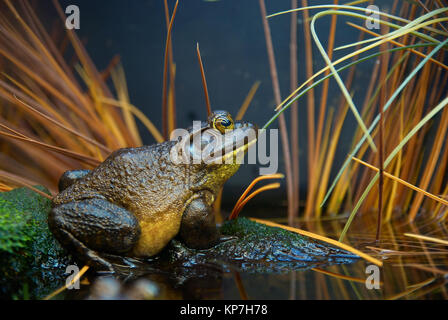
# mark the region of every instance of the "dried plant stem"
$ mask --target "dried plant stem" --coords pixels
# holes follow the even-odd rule
[[[384,176],[394,180],[395,181],[400,183],[405,186],[410,188],[422,194],[427,196],[432,199],[437,201],[442,204],[448,206],[448,201],[442,198],[428,192],[410,183],[391,174],[386,171],[383,171]],[[361,164],[362,164],[367,167],[378,172],[380,170],[379,169],[355,157],[352,157],[352,159]]]
[[[167,109],[167,99],[168,101],[167,92],[167,78],[169,51],[171,40],[171,33],[174,20],[176,14],[179,0],[177,0],[175,5],[173,11],[167,32],[167,36],[165,48],[164,61],[163,77],[162,100],[162,133],[165,140],[167,140],[168,136]],[[170,74],[171,72],[173,70],[170,70]]]
[[[380,105],[379,109],[380,113],[379,128],[379,148],[378,152],[379,164],[378,202],[378,215],[377,219],[376,242],[380,239],[381,228],[383,211],[383,202],[384,180],[384,140],[384,106],[386,102],[386,95],[387,93],[386,86],[382,86],[380,90]],[[380,75],[380,81],[386,81],[388,70],[389,55],[385,53],[380,60],[382,63]],[[387,48],[387,43],[385,43],[381,46],[385,51]],[[388,30],[385,30],[387,34]]]
[[[320,146],[322,137],[324,123],[326,111],[327,102],[329,85],[329,80],[323,81],[320,105],[319,110],[319,114],[317,132],[316,139],[315,156],[316,160],[321,152]],[[333,51],[335,38],[337,18],[337,15],[333,15],[331,19],[331,24],[328,39],[327,55],[331,60],[333,56]],[[334,4],[336,5],[340,2],[338,0],[334,0]],[[324,75],[325,76],[331,72],[327,70]],[[291,91],[295,90],[294,87]]]
[[[307,195],[305,211],[305,217],[310,218],[313,212],[313,208],[312,204],[314,201],[315,187],[316,183],[315,174],[316,173],[315,166],[315,161],[314,157],[315,153],[315,103],[314,90],[311,90],[307,96],[307,116],[308,160],[308,169],[307,186],[308,190]],[[305,45],[306,75],[309,80],[313,75],[313,61],[311,36],[311,32],[309,22],[309,10],[303,10],[303,19],[305,22],[303,25],[304,29]],[[302,7],[307,7],[308,5],[307,0],[302,0]],[[313,85],[312,81],[310,81],[310,85]]]
[[[171,130],[175,129],[176,125],[176,108],[175,85],[175,67],[173,55],[173,50],[172,41],[170,38],[169,51],[169,61],[170,79],[170,83],[171,103],[169,103],[168,117],[170,122],[169,129]],[[168,8],[167,0],[164,0],[165,18],[167,30],[168,30],[170,21],[169,9]]]
[[[282,142],[283,153],[285,164],[288,206],[288,224],[293,225],[295,216],[293,199],[294,193],[291,159],[286,122],[283,114],[281,114],[279,118],[279,126]],[[281,97],[279,84],[272,41],[271,34],[268,22],[266,18],[266,9],[264,0],[259,0],[259,4],[261,12],[263,26],[269,61],[271,78],[272,82],[275,100],[277,105],[281,103]]]
[[[199,43],[197,43],[197,45],[196,49],[198,61],[200,68],[201,73],[201,77],[204,93],[207,111],[207,115],[210,116],[212,113],[210,101],[209,97],[207,84],[206,80],[205,73],[201,56],[199,48]]]
[[[427,241],[443,244],[448,246],[448,241],[432,237],[415,234],[407,233],[403,234],[408,237],[411,237]]]
[[[355,24],[350,22],[346,22],[346,24],[357,29],[369,34],[377,37],[381,35],[368,29]],[[431,58],[429,61],[436,64],[440,66],[446,70],[448,70],[448,66],[441,62],[441,61]],[[425,54],[417,50],[413,49],[407,49],[411,52],[421,57],[425,58],[426,56]],[[399,42],[394,40],[390,40],[389,42],[399,47],[404,47],[405,45]]]
[[[10,138],[28,143],[34,145],[41,147],[50,151],[56,152],[67,156],[81,161],[85,163],[93,166],[97,166],[100,162],[95,158],[85,155],[66,149],[54,146],[38,141],[34,140],[30,138],[17,135],[10,134],[0,131],[0,135],[5,137]]]
[[[45,300],[49,300],[51,299],[62,292],[68,287],[72,285],[80,279],[84,274],[84,273],[88,271],[89,267],[88,265],[85,265],[72,279],[69,283],[61,287],[50,294],[43,299]]]
[[[229,220],[236,218],[236,214],[235,214],[241,203],[252,189],[259,181],[271,179],[280,179],[285,178],[283,174],[278,173],[276,174],[266,175],[260,176],[256,178],[253,180],[242,194],[236,203],[228,219]]]
[[[231,220],[237,218],[239,214],[245,205],[254,197],[260,193],[264,192],[264,191],[276,189],[280,187],[280,183],[272,183],[261,187],[250,194],[240,202],[236,205],[229,218],[229,220]]]
[[[299,215],[300,197],[300,177],[299,170],[300,172],[299,149],[299,125],[298,121],[299,117],[298,112],[298,103],[296,100],[291,107],[291,147],[292,151],[291,158],[292,162],[293,186],[293,192],[295,196],[293,198],[293,210],[295,215]],[[291,15],[290,30],[290,89],[292,93],[298,84],[297,47],[297,12],[293,12]],[[297,0],[291,0],[291,9],[297,8],[298,2]]]
[[[235,115],[235,120],[239,121],[242,120],[259,86],[261,82],[257,80],[251,88],[245,99],[240,107],[238,112],[236,116]]]
[[[33,184],[36,185],[36,183],[30,182],[23,178],[5,171],[1,170],[0,171],[0,179],[8,180],[11,183],[26,187],[27,188],[37,193],[42,196],[51,200],[54,198],[50,195],[49,195],[34,187],[33,188]]]
[[[238,289],[238,291],[240,295],[241,300],[248,300],[249,298],[244,286],[243,283],[242,279],[238,271],[234,271],[234,279]]]

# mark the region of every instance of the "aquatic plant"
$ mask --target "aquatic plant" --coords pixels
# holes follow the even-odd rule
[[[448,18],[444,17],[448,10],[433,2],[430,7],[420,4],[402,3],[400,16],[392,15],[400,8],[395,0],[390,13],[377,12],[380,18],[373,18],[363,13],[365,8],[347,5],[307,6],[303,0],[304,7],[270,15],[269,18],[287,13],[302,11],[307,25],[309,21],[306,12],[310,10],[321,10],[310,19],[311,34],[327,66],[313,74],[281,103],[277,107],[277,113],[264,127],[268,127],[280,114],[303,96],[312,92],[318,84],[325,83],[334,76],[343,94],[338,117],[334,118],[332,108],[325,119],[327,105],[321,104],[318,129],[308,135],[307,153],[310,157],[308,161],[308,180],[307,199],[304,208],[304,218],[319,217],[323,214],[333,215],[348,210],[353,212],[339,239],[343,239],[350,223],[359,209],[366,211],[379,206],[378,217],[385,215],[385,221],[391,220],[394,214],[407,214],[409,220],[414,220],[418,212],[424,210],[431,213],[434,218],[446,218],[445,202],[439,200],[446,194],[446,163],[448,148],[445,143],[447,120],[445,107],[447,100],[439,101],[444,92],[443,85],[446,81],[448,67],[443,63],[448,41],[442,39],[448,35],[443,23]],[[324,50],[316,30],[317,19],[332,14],[333,23],[339,15],[377,22],[382,25],[382,35],[350,22],[346,23],[361,31],[360,40],[369,33],[372,37],[333,49],[336,24],[332,23],[328,51]],[[361,125],[354,134],[352,151],[329,187],[330,175],[348,104]],[[349,93],[356,65],[371,59],[378,59],[379,64],[375,64],[362,110],[362,118],[355,115],[357,109]],[[379,163],[377,172],[372,181],[372,172],[352,160],[355,155],[365,158],[367,163]],[[442,114],[433,140],[429,121],[438,113]],[[353,48],[357,48],[335,61],[330,61],[333,51]],[[385,167],[407,184],[383,178]],[[368,193],[379,177],[381,181],[378,193]],[[344,84],[339,73],[346,68],[351,68]],[[380,52],[361,57],[362,53],[379,47]],[[380,147],[377,153],[373,146],[370,136],[374,137]],[[321,97],[327,98],[328,85],[323,87]],[[311,65],[312,57],[307,53],[306,58],[308,69]],[[308,119],[308,126],[314,130],[314,119]],[[338,66],[349,59],[355,59],[343,67]],[[323,137],[323,141],[314,142],[314,136]],[[429,193],[432,200],[423,201]],[[314,106],[307,112],[314,114]],[[363,124],[371,122],[369,129]],[[382,198],[376,206],[378,196]],[[316,81],[317,76],[325,75]]]

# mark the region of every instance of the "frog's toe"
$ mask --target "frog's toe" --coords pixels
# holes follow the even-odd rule
[[[107,254],[101,254],[101,256],[112,264],[113,266],[129,268],[130,269],[135,269],[144,264],[144,262],[136,258],[126,257],[117,255]]]
[[[221,235],[220,236],[218,240],[217,244],[223,243],[225,242],[237,240],[238,238],[237,236]]]
[[[96,252],[88,248],[81,242],[75,238],[72,234],[65,230],[60,230],[60,234],[66,237],[67,240],[71,242],[72,246],[74,246],[79,256],[82,256],[86,258],[86,264],[96,270],[100,270],[105,271],[109,273],[115,273],[114,267],[110,262],[103,258]]]

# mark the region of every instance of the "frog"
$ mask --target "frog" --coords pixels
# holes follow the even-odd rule
[[[52,208],[48,216],[49,228],[57,240],[76,257],[94,268],[114,272],[114,261],[118,260],[132,267],[132,261],[157,257],[172,239],[176,238],[190,248],[201,250],[205,250],[225,241],[229,241],[231,237],[221,235],[216,225],[213,205],[225,182],[236,173],[240,166],[241,161],[237,161],[257,139],[257,125],[247,121],[234,121],[228,111],[215,111],[199,126],[187,128],[184,134],[164,142],[132,148],[122,148],[112,152],[103,162],[93,169],[74,170],[65,172],[59,180],[59,193],[52,199]],[[193,157],[213,144],[212,153],[215,157],[211,162]],[[184,161],[174,160],[173,155],[187,155]]]

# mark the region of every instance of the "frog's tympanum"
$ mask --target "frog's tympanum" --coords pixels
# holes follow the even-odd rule
[[[188,247],[201,249],[208,248],[227,239],[217,232],[212,208],[215,198],[225,182],[238,170],[239,165],[235,158],[255,141],[254,132],[255,126],[245,122],[234,122],[226,111],[216,111],[197,129],[189,129],[183,138],[143,147],[119,149],[93,170],[68,171],[61,177],[59,186],[60,192],[53,200],[53,207],[49,216],[49,227],[59,242],[69,249],[81,259],[93,265],[114,270],[106,257],[116,257],[145,258],[155,256],[177,235]],[[222,161],[190,161],[172,162],[173,147],[179,146],[180,141],[199,141],[200,149],[204,150],[213,144],[213,154],[220,154],[224,156]],[[189,161],[195,152],[195,144],[191,143]],[[215,139],[225,135],[226,139]],[[213,134],[200,134],[206,131]]]

